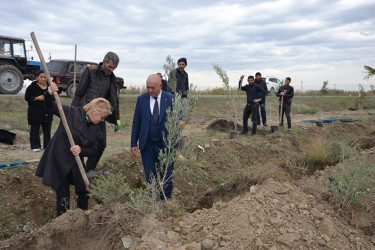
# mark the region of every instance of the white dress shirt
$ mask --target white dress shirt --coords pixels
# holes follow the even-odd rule
[[[155,106],[155,101],[154,97],[151,97],[150,95],[150,110],[151,114],[153,114],[154,104]],[[158,104],[159,110],[159,114],[160,116],[160,111],[161,99],[162,89],[157,97]]]

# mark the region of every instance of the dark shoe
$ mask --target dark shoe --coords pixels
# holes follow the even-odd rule
[[[291,128],[288,128],[288,131],[291,131]]]
[[[252,133],[251,136],[256,136],[256,133]]]
[[[266,123],[264,123],[263,126],[267,127],[269,125]]]
[[[243,131],[239,134],[244,135],[248,134],[248,131]]]

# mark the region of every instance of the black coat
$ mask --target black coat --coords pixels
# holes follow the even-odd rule
[[[280,94],[281,92],[285,92],[284,98],[287,98],[289,106],[290,105],[292,104],[292,99],[294,96],[294,88],[292,86],[288,85],[287,88],[284,84],[283,86],[281,86],[276,94],[277,97],[279,97],[279,101],[280,103],[282,98]]]
[[[117,90],[116,77],[113,72],[107,76],[102,68],[103,63],[99,63],[99,65],[91,66],[86,68],[82,74],[81,78],[76,90],[71,104],[74,106],[78,106],[82,107],[86,104],[90,102],[95,98],[102,97],[106,99],[111,103],[113,110],[111,115],[107,116],[106,121],[107,121],[113,124],[117,124],[117,120],[120,120],[119,101],[117,95]]]
[[[44,152],[37,168],[36,175],[43,178],[43,184],[51,187],[57,190],[61,183],[72,168],[78,168],[75,158],[70,149],[71,146],[61,120],[59,126]],[[75,143],[81,147],[80,157],[92,156],[95,155],[97,144],[97,136],[99,132],[99,126],[91,123],[89,124],[86,119],[86,114],[84,110],[78,107],[70,106],[62,106],[71,132]],[[47,92],[45,96],[46,105],[53,114],[59,116],[57,105],[51,101],[52,97]]]
[[[28,123],[29,125],[33,123],[45,123],[52,122],[54,116],[50,113],[48,113],[44,105],[44,101],[34,101],[35,97],[42,95],[44,95],[47,90],[48,89],[42,89],[37,83],[37,81],[34,81],[27,87],[25,95],[25,99],[28,103]]]

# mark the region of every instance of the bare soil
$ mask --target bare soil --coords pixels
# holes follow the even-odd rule
[[[286,167],[291,160],[285,157],[285,149],[292,150],[312,145],[300,145],[296,138],[301,132],[317,140],[331,141],[338,137],[355,134],[348,144],[359,146],[358,154],[374,160],[375,131],[373,125],[374,120],[366,116],[369,111],[345,111],[319,114],[319,118],[347,117],[362,117],[367,122],[350,125],[335,123],[317,130],[316,125],[302,122],[303,120],[317,119],[317,115],[292,115],[293,128],[292,132],[282,131],[272,134],[269,127],[259,126],[259,132],[255,139],[248,137],[241,137],[237,140],[229,140],[228,132],[233,130],[233,122],[241,123],[241,119],[211,120],[193,119],[193,123],[187,126],[184,132],[187,136],[194,136],[199,144],[209,144],[205,153],[196,148],[196,162],[200,167],[201,171],[215,180],[216,184],[195,190],[194,177],[186,181],[181,173],[175,176],[174,196],[182,202],[187,197],[193,198],[183,204],[185,213],[181,216],[160,218],[153,214],[142,216],[136,216],[133,211],[121,204],[101,205],[90,199],[89,210],[85,211],[75,208],[74,203],[71,210],[59,217],[55,218],[55,194],[53,190],[41,184],[41,179],[35,176],[36,164],[26,164],[17,169],[0,171],[0,187],[1,197],[0,204],[1,234],[0,249],[120,249],[124,248],[141,249],[340,249],[375,249],[375,217],[373,211],[375,204],[374,195],[369,195],[366,200],[371,208],[370,212],[358,207],[350,213],[341,213],[337,200],[326,188],[326,176],[335,166],[322,166],[322,169],[309,176],[302,176],[296,167],[295,173]],[[144,176],[141,160],[132,158],[129,150],[130,128],[114,133],[112,127],[108,125],[108,139],[107,148],[98,168],[100,173],[120,166],[126,174],[126,180],[133,188],[144,187]],[[29,149],[28,132],[12,131],[18,134],[13,145],[0,144],[0,162],[36,159],[40,158],[43,152],[34,152]],[[278,117],[269,115],[268,125],[278,125]],[[234,174],[241,171],[248,168],[249,174],[239,176]],[[227,173],[228,179],[223,178],[221,173]],[[215,133],[208,137],[206,133]],[[247,154],[248,158],[239,155]]]

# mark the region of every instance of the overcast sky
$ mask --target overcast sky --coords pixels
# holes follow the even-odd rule
[[[239,0],[223,1],[207,1],[203,0],[177,1],[166,0],[148,1],[74,0],[53,1],[39,0],[2,0],[0,11],[0,34],[19,37],[30,40],[30,32],[34,31],[46,60],[50,52],[52,59],[74,59],[74,44],[78,46],[77,60],[101,61],[106,52],[113,51],[119,55],[120,63],[114,74],[125,78],[126,85],[142,85],[150,73],[163,72],[164,59],[169,55],[176,61],[181,57],[186,57],[188,64],[186,68],[190,80],[201,89],[220,87],[221,81],[213,70],[212,63],[217,63],[227,71],[231,84],[235,86],[241,74],[252,75],[259,71],[265,76],[275,76],[282,80],[289,75],[296,90],[301,90],[301,80],[304,90],[321,88],[323,81],[329,80],[328,88],[332,88],[357,90],[360,82],[368,91],[370,84],[375,84],[375,78],[369,81],[364,80],[364,65],[375,67],[375,0],[319,0],[243,1]],[[37,58],[35,51],[30,54]]]

